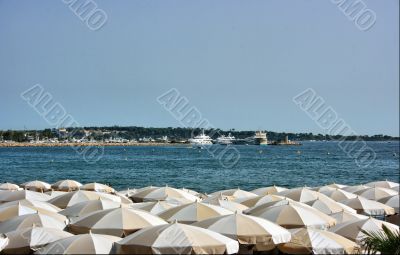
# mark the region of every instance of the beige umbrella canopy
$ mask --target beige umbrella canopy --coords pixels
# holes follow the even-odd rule
[[[299,202],[303,202],[303,203],[315,200],[321,197],[327,197],[321,193],[312,190],[308,188],[302,187],[299,188],[296,188],[287,190],[277,193],[277,195],[286,197]]]
[[[21,184],[21,188],[22,187],[27,190],[35,191],[40,192],[44,192],[50,190],[51,190],[51,185],[45,182],[36,180],[35,181],[31,181]]]
[[[0,222],[2,222],[10,219],[14,217],[29,214],[33,214],[37,212],[37,211],[28,207],[17,204],[16,205],[12,205],[7,207],[1,208],[0,209]]]
[[[332,189],[330,190],[324,190],[320,191],[321,193],[338,202],[349,199],[355,198],[358,196],[354,194],[343,190],[341,189]]]
[[[8,244],[3,251],[6,254],[29,254],[48,244],[59,240],[65,238],[73,236],[73,235],[67,232],[63,231],[59,229],[51,228],[47,228],[32,226],[32,227],[21,229],[15,231],[9,232],[6,234],[9,239],[9,243]]]
[[[40,201],[46,201],[50,199],[50,196],[42,193],[26,190],[20,190],[18,191],[4,191],[0,192],[0,202],[8,202],[13,201],[26,199]]]
[[[174,204],[164,201],[157,201],[155,202],[150,202],[134,203],[128,207],[138,209],[140,209],[148,212],[154,215],[161,213],[169,209],[177,206],[178,205]]]
[[[218,206],[213,205],[199,202],[194,202],[194,203],[178,206],[167,210],[159,214],[158,216],[169,222],[172,222],[176,220],[180,222],[190,224],[199,221],[218,216],[232,214],[233,212]]]
[[[355,198],[342,201],[340,202],[356,210],[358,214],[359,213],[362,214],[375,216],[376,215],[391,215],[395,213],[395,212],[394,208],[372,200],[369,200],[365,198],[359,196]]]
[[[265,209],[270,207],[283,205],[287,205],[289,201],[294,202],[292,203],[297,204],[300,206],[306,206],[305,204],[301,203],[285,197],[283,197],[283,199],[267,202],[261,204],[250,208],[244,211],[245,214],[250,214],[257,213],[257,212],[265,210]]]
[[[373,187],[377,187],[388,188],[393,189],[391,188],[399,187],[399,183],[397,183],[385,180],[386,181],[378,181],[372,182],[365,184],[366,186]]]
[[[21,229],[26,228],[32,227],[34,225],[40,227],[54,228],[63,230],[66,226],[66,221],[63,221],[58,218],[50,216],[45,214],[39,213],[29,214],[15,217],[6,221],[0,223],[0,233],[5,233]],[[58,215],[61,216],[63,215]]]
[[[261,218],[239,213],[216,217],[204,220],[193,224],[193,225],[217,232],[230,238],[237,240],[240,244],[247,245],[254,245],[258,244],[271,249],[277,244],[288,242],[291,238],[290,232],[276,224]]]
[[[63,195],[67,193],[66,191],[60,191],[50,190],[52,191],[48,191],[44,193],[50,196],[50,199],[49,200],[56,197]]]
[[[18,216],[30,214],[34,214],[39,212],[44,215],[47,215],[60,220],[64,221],[68,219],[66,217],[59,214],[42,208],[38,208],[31,206],[24,205],[20,203],[16,203],[16,204],[9,205],[5,208],[4,206],[0,208],[0,222],[2,222],[13,218]]]
[[[309,228],[300,228],[291,230],[292,238],[290,242],[278,246],[279,250],[287,254],[358,254],[360,251],[360,247],[356,243],[337,234],[324,230],[320,230]]]
[[[377,201],[391,207],[393,207],[396,213],[398,214],[399,212],[399,194],[383,198]]]
[[[249,207],[255,207],[264,204],[272,202],[279,201],[287,199],[288,200],[292,200],[290,199],[282,196],[274,195],[267,195],[263,196],[259,196],[254,198],[247,199],[239,203]]]
[[[328,187],[342,189],[348,186],[346,185],[334,183],[330,183],[332,184],[329,184],[322,187]]]
[[[230,197],[230,200],[235,199],[241,199],[257,197],[258,195],[255,194],[247,191],[242,190],[238,188],[236,189],[231,189],[218,191],[210,194],[209,196],[211,197],[221,195],[225,196]]]
[[[397,192],[393,190],[388,188],[372,187],[370,188],[369,188],[355,192],[353,193],[368,199],[376,201],[383,198],[399,194]]]
[[[345,210],[342,210],[342,211],[334,213],[329,215],[330,216],[335,219],[336,219],[337,223],[338,224],[349,221],[356,220],[366,219],[369,217],[367,216],[355,213],[350,212]]]
[[[259,188],[251,191],[251,193],[253,193],[259,196],[272,195],[282,191],[287,190],[287,188],[277,186],[273,185],[273,186]]]
[[[44,201],[40,201],[29,199],[21,199],[23,200],[18,200],[5,203],[1,204],[0,206],[0,210],[7,207],[16,205],[20,205],[32,208],[32,209],[37,210],[44,209],[44,210],[56,213],[60,211],[61,211],[61,209],[49,203]]]
[[[127,197],[124,195],[118,193],[114,193],[116,194],[112,194],[115,196],[119,198],[120,198],[120,200],[121,204],[128,205],[129,205],[133,204],[132,200],[131,200]],[[110,194],[105,194],[108,195],[112,195]]]
[[[157,226],[143,229],[131,235],[116,243],[116,253],[121,254],[233,254],[238,252],[239,248],[238,242],[215,232],[205,229],[199,227],[183,224],[175,223]]]
[[[99,183],[93,182],[95,183],[89,183],[84,185],[80,187],[81,190],[92,191],[108,193],[115,193],[115,190],[111,187],[107,185]]]
[[[137,191],[137,189],[131,189],[129,188],[125,190],[118,191],[117,194],[123,195],[127,197],[129,197],[136,193]]]
[[[348,192],[352,193],[356,192],[360,190],[365,190],[363,189],[369,188],[369,186],[363,185],[356,185],[354,186],[349,186],[342,188],[344,190]]]
[[[166,224],[164,220],[145,211],[129,208],[114,208],[116,209],[111,209],[93,212],[78,219],[73,223],[69,225],[69,230],[73,233],[79,234],[91,232],[94,233],[112,235],[120,237],[126,236],[140,229],[151,226]]]
[[[9,240],[7,236],[3,234],[0,234],[0,253],[8,244]]]
[[[180,189],[188,193],[200,198],[200,199],[204,199],[208,197],[204,194],[191,189],[183,188]]]
[[[139,191],[131,196],[131,199],[136,202],[157,201],[163,200],[179,202],[180,203],[188,203],[201,200],[198,197],[183,190],[172,188],[167,186],[165,187],[152,187],[146,188],[141,191]]]
[[[49,244],[43,248],[37,251],[35,254],[110,254],[112,250],[114,243],[122,239],[117,237],[108,235],[94,234],[87,234],[77,235],[61,239],[55,242]]]
[[[248,209],[248,207],[239,203],[233,202],[235,201],[223,200],[218,200],[211,203],[209,204],[211,204],[222,207],[223,208],[233,212],[241,212]]]
[[[352,208],[341,203],[339,203],[329,198],[322,198],[321,196],[321,198],[305,203],[306,204],[324,213],[329,215],[333,213],[341,212],[343,210],[353,213],[357,213],[356,210],[352,209]]]
[[[51,187],[55,190],[61,191],[65,191],[69,192],[70,191],[79,190],[82,185],[82,184],[76,181],[72,180],[61,180],[51,185]]]
[[[18,185],[10,183],[3,183],[1,184],[0,185],[0,190],[7,190],[12,191],[21,190],[21,189]]]
[[[382,225],[385,225],[389,229],[393,231],[399,231],[399,227],[393,224],[375,219],[369,216],[367,219],[349,221],[339,224],[329,230],[353,241],[358,242],[366,235],[362,233],[362,230],[370,232],[372,231],[376,232],[378,231],[382,231]]]
[[[394,190],[399,193],[400,191],[399,190],[399,186],[396,187],[394,187],[390,189]]]
[[[116,202],[106,199],[97,199],[99,200],[94,200],[84,201],[73,205],[59,212],[59,213],[68,217],[71,218],[84,216],[93,212],[101,210],[105,210],[109,209],[118,208],[121,206],[121,203]]]
[[[53,198],[50,200],[48,202],[58,207],[63,209],[81,202],[93,200],[106,199],[116,202],[121,202],[121,198],[117,196],[109,194],[97,192],[78,190],[80,191],[69,192],[63,195]]]
[[[323,229],[332,226],[336,224],[336,220],[333,218],[307,205],[296,202],[290,201],[280,201],[286,204],[277,205],[256,210],[250,213],[251,215],[263,218],[278,224],[283,227],[288,228],[298,228],[306,226],[311,227]],[[263,207],[264,205],[259,206]]]
[[[236,202],[228,199],[227,197],[222,195],[220,195],[216,196],[210,197],[205,200],[202,201],[205,203],[215,205],[224,208],[233,212],[241,212],[247,209],[248,209],[248,207],[239,203]]]

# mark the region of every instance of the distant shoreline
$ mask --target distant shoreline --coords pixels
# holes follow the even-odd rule
[[[191,144],[175,143],[159,143],[155,142],[149,143],[100,143],[102,142],[96,143],[25,143],[15,142],[13,143],[0,143],[0,147],[78,147],[99,146],[99,147],[106,146],[183,146],[187,146]]]
[[[105,147],[120,146],[124,147],[157,146],[161,147],[163,146],[167,147],[176,146],[193,146],[189,143],[169,143],[151,142],[131,143],[133,142],[123,143],[109,143],[101,142],[93,143],[87,142],[79,143],[75,142],[75,143],[71,142],[65,143],[38,143],[16,142],[11,142],[7,143],[0,143],[0,148],[5,147],[81,147],[98,146]],[[302,144],[268,144],[268,146],[283,146],[300,145]],[[304,142],[339,142],[336,140],[327,140],[325,141],[301,141]],[[396,140],[388,140],[384,141],[369,141],[372,142],[389,142],[387,143],[395,142],[399,142]],[[351,140],[346,142],[352,142]]]

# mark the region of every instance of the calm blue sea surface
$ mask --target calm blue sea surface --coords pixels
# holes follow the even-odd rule
[[[240,152],[240,158],[237,164],[231,168],[223,168],[218,160],[210,155],[208,151],[187,146],[143,147],[105,147],[104,156],[97,162],[93,164],[88,163],[70,147],[42,147],[0,148],[0,169],[1,173],[0,182],[9,182],[20,183],[30,180],[38,179],[51,183],[61,179],[74,179],[83,183],[94,182],[108,183],[118,190],[122,189],[155,185],[191,188],[203,192],[210,192],[222,189],[239,187],[243,189],[250,190],[260,187],[274,184],[287,187],[306,186],[318,186],[334,182],[344,184],[357,184],[377,180],[388,180],[399,182],[399,142],[370,142],[366,143],[377,153],[376,161],[367,168],[358,167],[354,159],[349,157],[341,150],[336,142],[304,142],[302,146],[253,146],[239,145],[234,147]]]

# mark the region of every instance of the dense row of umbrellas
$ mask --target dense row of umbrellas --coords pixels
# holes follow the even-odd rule
[[[0,184],[0,251],[6,254],[28,254],[34,252],[38,254],[69,254],[73,253],[90,254],[169,254],[173,253],[188,254],[227,254],[271,251],[277,249],[284,253],[293,254],[315,253],[322,254],[347,254],[362,252],[363,231],[382,231],[383,224],[393,231],[400,231],[397,225],[379,219],[388,219],[399,214],[399,184],[387,181],[377,181],[361,185],[351,186],[332,184],[319,187],[302,187],[289,189],[276,186],[264,187],[251,191],[236,189],[221,190],[210,194],[203,194],[186,188],[160,187],[151,186],[138,189],[130,189],[118,192],[105,184],[95,183],[82,184],[73,180],[61,180],[51,185],[37,180],[18,185],[9,183]]]

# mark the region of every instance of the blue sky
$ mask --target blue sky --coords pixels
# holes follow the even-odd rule
[[[144,0],[96,1],[97,5],[107,13],[108,19],[104,27],[96,31],[91,30],[60,0],[25,1],[0,0],[0,129],[46,128],[50,125],[20,98],[20,93],[39,82],[81,125],[129,125],[162,127],[179,126],[179,122],[157,103],[156,98],[171,88],[177,88],[216,128],[244,130],[264,129],[275,131],[323,133],[322,129],[292,102],[293,97],[308,88],[312,88],[359,134],[380,134],[399,135],[399,0],[364,0],[367,6],[376,13],[376,24],[370,29],[362,32],[330,0],[253,0],[204,0],[200,1],[174,0]]]

